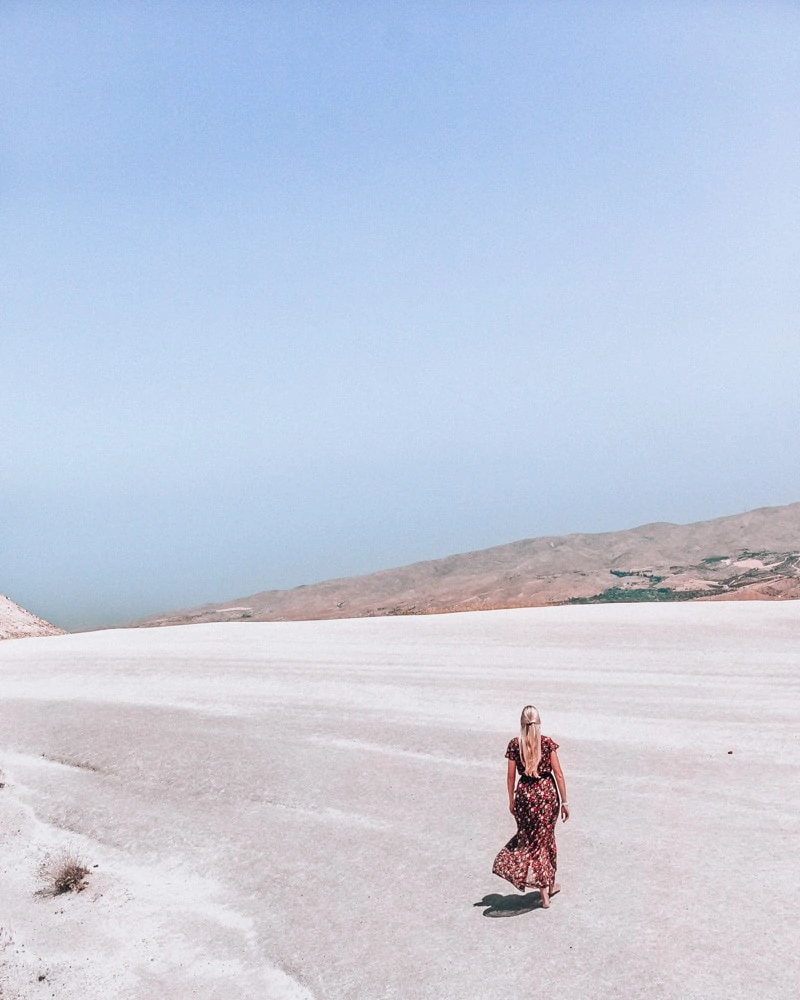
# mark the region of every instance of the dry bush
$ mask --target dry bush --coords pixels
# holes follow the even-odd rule
[[[40,880],[44,883],[41,893],[45,895],[58,895],[71,891],[81,892],[86,886],[86,880],[90,871],[74,848],[69,847],[62,849],[56,853],[46,855],[39,866],[38,872]]]

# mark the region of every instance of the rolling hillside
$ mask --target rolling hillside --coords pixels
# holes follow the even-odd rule
[[[623,531],[536,538],[351,578],[336,579],[283,591],[266,591],[229,601],[154,616],[134,624],[152,626],[233,620],[270,621],[342,618],[437,613],[578,603],[693,600],[771,600],[800,598],[800,502],[687,525],[655,523]]]

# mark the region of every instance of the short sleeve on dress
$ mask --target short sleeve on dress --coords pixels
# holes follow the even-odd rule
[[[551,752],[558,749],[559,745],[549,737],[542,737],[542,742],[546,742],[548,745],[549,752]]]
[[[509,743],[505,755],[505,757],[515,762],[519,762],[520,758],[519,751],[519,743],[518,738],[514,737]]]

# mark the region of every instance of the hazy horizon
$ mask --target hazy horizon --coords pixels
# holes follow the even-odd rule
[[[10,3],[0,9],[6,118],[2,133],[3,322],[0,421],[6,446],[0,471],[0,592],[58,625],[76,628],[479,549],[540,535],[617,530],[655,521],[692,522],[800,500],[797,275],[800,271],[800,9],[790,4],[396,4],[381,10],[354,3],[269,5],[89,3],[68,8]]]

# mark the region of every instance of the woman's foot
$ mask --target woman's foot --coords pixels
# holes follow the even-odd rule
[[[555,894],[559,892],[561,889],[560,883],[554,882],[549,884],[548,891],[551,898]]]
[[[550,904],[550,898],[549,891],[547,886],[543,886],[539,888],[541,899],[541,908],[549,908]]]

